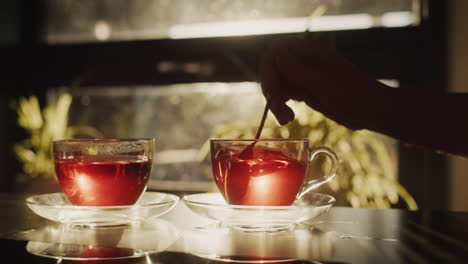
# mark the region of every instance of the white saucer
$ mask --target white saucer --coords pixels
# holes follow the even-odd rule
[[[311,220],[327,212],[336,201],[334,197],[328,195],[317,193],[310,193],[305,195],[290,206],[256,206],[234,205],[228,205],[220,193],[206,193],[200,194],[187,195],[183,199],[184,203],[194,212],[204,217],[218,221],[223,225],[240,227],[254,231],[266,229],[277,230],[289,225]]]
[[[129,223],[143,221],[149,218],[159,216],[169,211],[180,199],[175,195],[157,192],[145,192],[135,205],[127,206],[78,206],[72,205],[66,197],[64,193],[55,193],[38,195],[27,198],[26,202],[30,209],[38,215],[47,219],[57,222],[71,224],[90,226],[108,226],[128,224]]]
[[[177,228],[169,222],[162,219],[155,219],[137,224],[113,227],[91,228],[53,223],[45,226],[24,231],[15,234],[15,238],[29,241],[25,249],[32,254],[44,257],[66,260],[85,260],[138,258],[145,257],[146,255],[164,251],[176,241],[179,237],[179,232]]]

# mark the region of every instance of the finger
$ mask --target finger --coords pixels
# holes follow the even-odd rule
[[[263,93],[266,98],[268,102],[270,111],[271,111],[281,125],[284,125],[293,120],[294,120],[294,112],[285,104],[290,98],[285,90],[284,91],[283,83],[279,76],[275,63],[275,49],[270,49],[263,58],[260,66],[261,86]]]
[[[267,101],[270,110],[276,118],[278,122],[282,125],[284,125],[293,120],[294,120],[294,113],[285,103],[290,99],[282,93],[281,87],[281,82],[275,69],[268,69],[264,68],[261,81],[261,85],[263,93]]]
[[[286,101],[282,98],[276,99],[278,100],[273,100],[269,102],[269,108],[270,110],[276,118],[280,125],[284,125],[294,120],[295,116],[294,113],[290,107],[286,105]]]
[[[290,93],[294,91],[304,94],[312,85],[316,85],[318,80],[320,80],[319,74],[324,71],[320,67],[320,65],[316,65],[312,62],[306,61],[305,62],[303,58],[299,58],[287,51],[281,51],[275,58],[275,67],[277,74],[276,79],[282,79],[284,83],[287,83],[296,89],[291,89]],[[301,96],[298,94],[293,94],[294,97]]]
[[[263,93],[266,98],[272,98],[270,94],[275,92],[277,93],[278,88],[276,84],[278,83],[277,74],[275,63],[275,57],[273,49],[269,49],[263,56],[259,67],[261,87]]]

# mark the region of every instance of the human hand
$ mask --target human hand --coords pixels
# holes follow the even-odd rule
[[[387,87],[357,68],[322,42],[290,38],[274,44],[266,53],[260,65],[261,84],[263,92],[268,101],[270,109],[280,124],[284,125],[294,119],[294,113],[285,103],[290,99],[298,101],[303,101],[311,107],[340,123],[354,129],[362,128],[363,124],[359,123],[360,116],[369,111],[369,101],[384,99],[380,95],[383,87]]]

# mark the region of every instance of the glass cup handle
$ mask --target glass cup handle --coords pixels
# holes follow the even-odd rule
[[[332,164],[331,171],[326,175],[318,179],[315,179],[307,182],[297,196],[297,199],[300,199],[304,195],[314,189],[332,180],[336,175],[338,168],[339,161],[337,156],[335,152],[331,149],[327,147],[319,147],[310,149],[311,155],[309,161],[309,165],[315,158],[318,154],[325,154],[330,160]]]

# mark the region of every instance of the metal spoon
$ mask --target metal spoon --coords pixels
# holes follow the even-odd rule
[[[253,157],[253,149],[258,140],[259,139],[264,126],[267,115],[269,108],[269,101],[267,97],[267,100],[262,117],[261,121],[256,133],[255,140],[252,144],[249,145],[239,154],[239,158],[244,159],[252,159]]]

